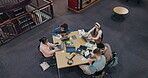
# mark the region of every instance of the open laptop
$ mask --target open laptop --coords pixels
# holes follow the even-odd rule
[[[63,50],[64,46],[64,44],[59,44],[61,45],[57,45],[56,47],[61,50]]]
[[[91,54],[89,50],[85,51],[87,52],[84,52],[83,56],[87,59],[91,56]]]
[[[82,51],[87,49],[87,47],[82,45],[78,48],[77,47],[76,53],[78,54],[82,54]]]
[[[92,40],[90,39],[89,38],[89,37],[85,35],[82,36],[82,37],[86,42],[90,42]]]
[[[59,39],[62,41],[67,41],[71,38],[67,37],[64,37]]]

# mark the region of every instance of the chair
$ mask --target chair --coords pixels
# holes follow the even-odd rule
[[[113,56],[113,58],[111,58],[105,66],[103,70],[95,73],[91,76],[94,78],[97,78],[95,77],[101,75],[101,78],[104,78],[105,75],[107,78],[111,78],[113,77],[109,74],[108,73],[107,71],[112,68],[115,61],[115,56],[118,54],[116,52],[112,52]]]
[[[51,65],[56,65],[56,63],[51,64],[53,63],[49,63],[49,61],[54,60],[55,60],[53,55],[53,57],[46,57],[42,54],[44,53],[41,53],[39,49],[40,49],[40,45],[39,44],[38,49],[39,53],[42,55],[43,61],[41,62],[46,62]]]
[[[41,62],[46,62],[46,58],[40,51],[40,46],[39,44],[38,49],[39,53],[42,55],[43,61]]]

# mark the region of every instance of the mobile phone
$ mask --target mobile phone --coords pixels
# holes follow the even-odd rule
[[[53,44],[60,44],[57,42],[55,43]]]
[[[74,36],[73,34],[72,39],[77,39],[75,35]]]
[[[95,42],[91,41],[90,40],[90,44],[95,44]]]

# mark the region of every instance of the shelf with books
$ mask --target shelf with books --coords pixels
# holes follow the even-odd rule
[[[68,3],[68,9],[73,11],[77,13],[79,13],[83,11],[96,3],[100,1],[101,0],[69,0]],[[74,4],[72,3],[75,3],[75,6],[73,6]]]

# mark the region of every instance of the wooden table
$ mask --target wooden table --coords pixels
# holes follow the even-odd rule
[[[123,14],[127,14],[129,12],[127,8],[121,7],[115,7],[113,10],[115,13],[125,15]]]
[[[83,61],[80,59],[84,57],[83,56],[78,54],[73,58],[74,63],[72,65],[68,65],[67,63],[68,59],[67,60],[66,56],[69,57],[70,55],[71,54],[64,52],[66,51],[66,47],[63,47],[65,48],[61,51],[56,52],[56,56],[57,66],[58,69],[61,68],[69,67],[78,65],[88,63],[88,62],[87,58],[85,61]],[[80,38],[80,36],[78,32],[79,31],[74,31],[72,32],[68,35],[66,36],[70,37],[70,40],[73,41],[74,41],[74,45],[76,48],[76,49],[81,45],[85,45],[87,42],[82,38]],[[54,43],[59,42],[57,43],[62,43],[61,40],[55,38],[55,36],[53,36],[53,41]],[[75,35],[77,39],[71,39],[71,35],[72,36]],[[96,47],[96,45],[93,45],[93,47]],[[89,48],[92,49],[94,48]]]

